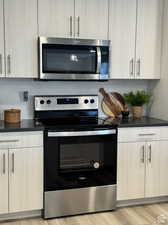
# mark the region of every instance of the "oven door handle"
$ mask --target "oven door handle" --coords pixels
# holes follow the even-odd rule
[[[82,136],[90,136],[105,135],[116,134],[116,130],[114,129],[110,129],[112,130],[107,130],[91,131],[78,131],[70,132],[72,131],[64,132],[48,132],[48,137],[67,137]]]

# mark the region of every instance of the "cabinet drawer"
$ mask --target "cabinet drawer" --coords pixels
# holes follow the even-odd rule
[[[0,147],[3,148],[13,148],[30,147],[38,147],[43,146],[43,132],[41,131],[36,131],[32,132],[14,132],[4,133],[0,133]]]
[[[164,126],[166,127],[161,127],[160,130],[160,139],[163,140],[168,140],[168,127]]]
[[[168,127],[138,127],[136,128],[119,128],[118,131],[118,141],[121,142],[128,142],[145,141],[160,140],[164,139],[168,139]]]

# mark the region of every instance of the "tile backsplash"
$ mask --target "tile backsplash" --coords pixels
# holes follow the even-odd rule
[[[22,119],[33,119],[33,96],[36,95],[77,95],[94,94],[98,94],[99,88],[104,87],[107,91],[114,92],[124,93],[125,92],[137,90],[147,90],[148,86],[148,82],[144,80],[111,80],[107,82],[96,82],[92,81],[88,82],[89,81],[80,82],[76,81],[72,82],[56,81],[36,81],[29,79],[1,79],[0,82],[0,119],[3,119],[3,110],[11,108],[20,108],[22,112]],[[28,102],[23,102],[23,92],[28,90],[29,98]],[[103,117],[105,116],[101,110],[101,107],[99,107],[99,116]],[[100,102],[102,97],[99,95]]]

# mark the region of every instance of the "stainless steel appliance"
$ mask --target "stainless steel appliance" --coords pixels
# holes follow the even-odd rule
[[[35,96],[34,100],[35,104],[35,118],[37,124],[42,123],[45,127],[44,150],[44,218],[48,218],[94,212],[111,210],[116,208],[116,180],[117,158],[117,129],[116,125],[109,123],[104,123],[104,120],[98,118],[98,96],[91,96]]]
[[[39,79],[44,80],[108,80],[109,74],[108,76],[109,58],[109,47],[110,41],[106,40],[91,40],[75,39],[57,38],[53,38],[39,37]]]

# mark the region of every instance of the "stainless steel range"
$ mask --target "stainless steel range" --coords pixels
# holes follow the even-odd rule
[[[41,123],[45,126],[44,169],[44,218],[49,218],[103,211],[115,209],[116,201],[116,179],[117,157],[117,129],[115,125],[109,124],[104,124],[103,120],[98,118],[98,96],[92,95],[90,96],[35,96],[34,100],[35,104],[35,118],[37,123]]]

